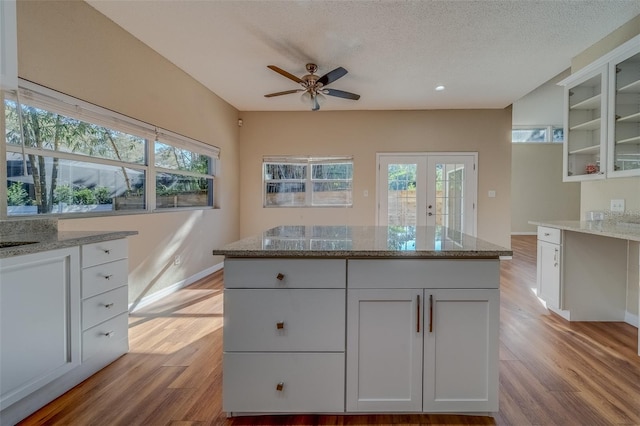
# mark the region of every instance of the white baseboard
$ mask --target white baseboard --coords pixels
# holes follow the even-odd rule
[[[146,296],[136,303],[129,304],[129,312],[133,312],[136,310],[146,306],[167,296],[209,275],[222,269],[225,263],[221,262],[211,267],[197,273],[185,279],[150,295]]]
[[[517,235],[537,235],[537,233],[536,231],[533,231],[529,232],[511,232],[511,234],[512,236]]]
[[[640,324],[639,317],[640,316],[632,314],[627,311],[625,313],[625,317],[624,321],[629,324],[634,326],[638,328],[640,328]]]

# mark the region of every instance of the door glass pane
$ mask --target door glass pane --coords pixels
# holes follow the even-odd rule
[[[435,172],[436,190],[435,205],[429,210],[435,217],[435,224],[459,231],[464,233],[464,188],[465,168],[464,164],[450,163],[436,163]]]
[[[640,169],[640,53],[639,53],[616,65],[615,141],[613,165],[615,171],[620,171]]]
[[[388,226],[417,226],[417,201],[416,182],[417,164],[389,164],[387,168],[388,180],[388,199],[387,222]]]

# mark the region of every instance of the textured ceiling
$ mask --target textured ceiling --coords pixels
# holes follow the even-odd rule
[[[306,62],[318,63],[320,76],[340,65],[350,72],[328,87],[361,94],[359,102],[329,96],[322,110],[362,110],[504,108],[570,66],[573,57],[640,13],[640,0],[611,0],[589,1],[572,0],[380,1],[338,1],[304,0],[290,1],[88,0],[89,4],[196,79],[241,111],[287,111],[308,109],[300,100],[299,93],[267,99],[263,94],[299,88],[296,83],[268,69],[267,65],[273,64],[299,77],[304,75]],[[447,89],[439,93],[433,89],[438,85],[445,85]]]

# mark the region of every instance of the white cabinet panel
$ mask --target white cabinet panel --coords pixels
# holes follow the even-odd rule
[[[226,259],[224,264],[225,274],[225,288],[344,288],[346,275],[346,261],[338,259]]]
[[[224,364],[223,409],[227,412],[272,412],[344,412],[344,353],[255,353],[224,353]]]
[[[117,240],[113,240],[89,244],[82,246],[82,267],[85,268],[96,265],[111,262],[117,260],[128,258],[128,245],[126,239],[119,239]]]
[[[82,328],[85,330],[94,326],[101,322],[127,311],[128,299],[128,288],[126,285],[115,289],[84,300],[82,303]]]
[[[106,263],[83,269],[82,274],[82,297],[85,298],[91,297],[96,295],[127,284],[128,282],[128,259],[122,259],[117,261]]]
[[[251,351],[272,352],[307,351],[311,352],[324,351],[344,351],[345,341],[345,289],[296,289],[292,290],[248,289],[230,289],[225,291],[224,304],[225,328],[224,351]]]
[[[0,259],[0,345],[2,352],[0,359],[0,408],[4,408],[74,368],[80,361],[80,304],[79,247]]]
[[[422,290],[348,290],[347,346],[347,411],[351,412],[366,411],[371,412],[422,411],[422,330],[419,306]]]
[[[561,250],[562,246],[544,241],[538,239],[537,252],[537,280],[538,296],[547,303],[547,307],[561,309]]]
[[[427,306],[425,311],[424,368],[424,393],[423,412],[443,412],[498,411],[498,364],[499,290],[480,290],[474,289],[452,290],[437,290],[425,290],[425,301]]]
[[[121,348],[120,355],[124,354],[128,349],[128,313],[124,313],[117,316],[83,332],[82,337],[82,360],[83,362],[102,351],[109,351],[114,352],[110,348],[116,346]]]
[[[424,288],[428,287],[439,288],[497,288],[499,284],[499,260],[493,259],[470,260],[440,259],[419,260],[415,259],[378,259],[374,260],[366,259],[349,260],[348,277],[348,288]]]

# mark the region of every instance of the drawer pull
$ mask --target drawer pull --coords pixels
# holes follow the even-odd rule
[[[284,321],[281,321],[276,323],[276,328],[279,330],[283,330],[284,328]]]
[[[278,280],[282,281],[284,279],[285,275],[281,273],[278,273],[276,277]]]
[[[109,303],[104,305],[106,309],[111,309],[114,305],[114,303]]]
[[[114,336],[115,334],[115,332],[114,331],[110,331],[106,333],[103,334],[107,337],[110,338]]]
[[[279,382],[276,386],[276,390],[279,391],[283,391],[284,387],[284,383],[283,382]]]
[[[110,279],[113,275],[111,274],[109,275],[104,276],[104,277],[106,280],[110,280]]]
[[[550,236],[550,233],[545,232],[544,235],[545,236]]]
[[[110,255],[110,250],[108,249],[106,249],[105,248],[104,253],[108,255],[109,253]]]

